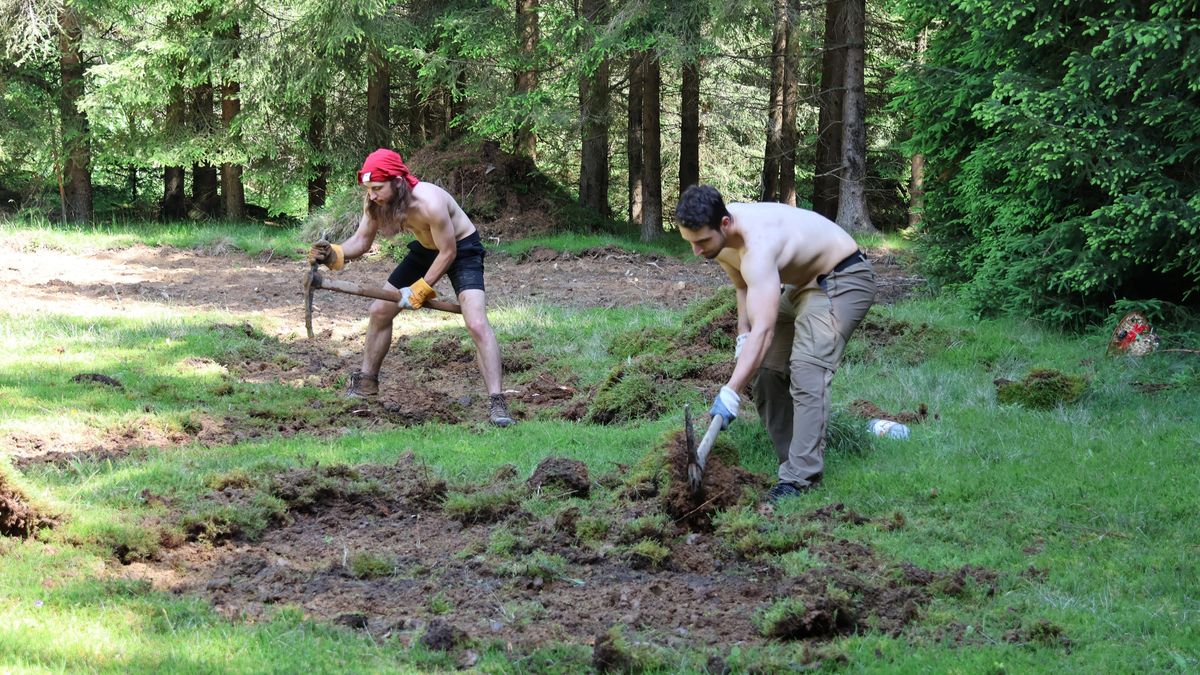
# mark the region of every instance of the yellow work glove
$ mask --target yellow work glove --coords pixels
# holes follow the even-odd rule
[[[331,270],[339,270],[343,268],[345,263],[345,258],[343,250],[341,246],[337,244],[332,244],[323,240],[314,243],[308,254],[308,263],[313,263],[324,264]]]
[[[409,287],[401,289],[401,299],[398,304],[403,309],[420,309],[428,299],[436,297],[437,293],[423,278],[420,278]]]

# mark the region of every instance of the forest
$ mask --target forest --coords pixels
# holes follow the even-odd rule
[[[966,0],[944,3],[888,1],[706,0],[558,0],[411,2],[302,0],[269,7],[253,2],[4,0],[0,125],[0,201],[9,215],[73,223],[136,219],[301,219],[353,185],[349,178],[367,151],[387,146],[406,155],[432,144],[496,143],[569,192],[587,214],[561,226],[581,230],[626,229],[649,241],[670,229],[673,204],[683,186],[706,181],[737,201],[780,201],[816,210],[852,231],[903,230],[921,247],[926,272],[936,283],[961,289],[980,313],[1013,312],[1072,327],[1097,322],[1133,302],[1161,319],[1195,302],[1200,273],[1200,113],[1200,34],[1195,1]]]

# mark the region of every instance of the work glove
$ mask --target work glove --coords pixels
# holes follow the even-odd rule
[[[723,386],[715,398],[709,413],[714,416],[720,415],[723,420],[721,428],[724,429],[737,417],[737,413],[740,405],[740,396],[733,390],[727,386]]]
[[[735,343],[735,359],[740,357],[744,344],[749,337],[749,333],[742,333],[737,336]]]
[[[342,247],[324,240],[320,240],[312,245],[308,255],[308,263],[313,263],[324,264],[331,270],[339,270],[344,267],[345,259]]]
[[[398,304],[401,309],[420,309],[428,299],[436,297],[437,293],[422,277],[410,286],[401,289],[401,298]]]

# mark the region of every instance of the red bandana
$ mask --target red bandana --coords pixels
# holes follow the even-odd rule
[[[379,182],[385,182],[396,177],[403,177],[408,184],[410,188],[414,188],[420,180],[411,173],[404,163],[400,155],[392,150],[380,148],[368,155],[358,174],[358,183]]]

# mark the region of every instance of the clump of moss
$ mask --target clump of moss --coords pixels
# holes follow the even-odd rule
[[[619,335],[610,343],[610,352],[622,360],[598,388],[586,416],[592,422],[606,424],[656,417],[680,404],[680,396],[685,390],[680,380],[702,376],[714,365],[731,360],[737,326],[736,297],[731,287],[723,287],[710,297],[692,304],[686,311],[677,330],[661,328],[642,329]]]
[[[336,464],[327,466],[317,465],[310,468],[293,469],[284,472],[273,479],[271,489],[273,495],[285,501],[292,510],[307,511],[316,506],[338,500],[354,501],[366,497],[379,495],[382,491],[381,487],[376,481],[362,477],[356,469],[347,465]]]
[[[272,523],[284,519],[287,513],[287,504],[278,497],[255,491],[245,500],[238,499],[233,503],[220,503],[210,504],[184,516],[180,524],[189,540],[217,542],[239,537],[252,541],[258,539]]]
[[[850,595],[842,589],[828,587],[823,592],[797,597],[787,597],[775,602],[757,615],[755,621],[764,637],[790,640],[818,637],[828,637],[847,633],[854,629],[856,613]]]
[[[499,571],[503,574],[509,576],[528,579],[539,579],[544,582],[551,581],[564,575],[566,568],[566,560],[559,554],[548,554],[541,550],[536,550],[531,553],[516,560],[508,562],[500,566]]]
[[[1027,408],[1043,410],[1052,409],[1058,406],[1074,403],[1081,397],[1086,387],[1086,380],[1080,376],[1069,375],[1053,369],[1034,369],[1020,382],[1001,379],[994,381],[997,388],[997,400],[1003,404],[1016,404]]]
[[[369,552],[359,552],[349,557],[348,564],[350,572],[354,577],[361,579],[375,579],[393,575],[396,571],[396,562],[391,557]]]
[[[478,491],[471,493],[456,492],[448,493],[442,507],[446,515],[465,524],[493,522],[500,520],[517,510],[526,490],[514,485],[506,485],[495,489]]]
[[[669,519],[665,513],[656,513],[636,518],[627,522],[622,528],[620,542],[648,541],[662,541],[666,538]]]
[[[629,548],[630,566],[635,569],[661,569],[664,563],[670,556],[670,550],[660,542],[650,538],[644,538]]]

